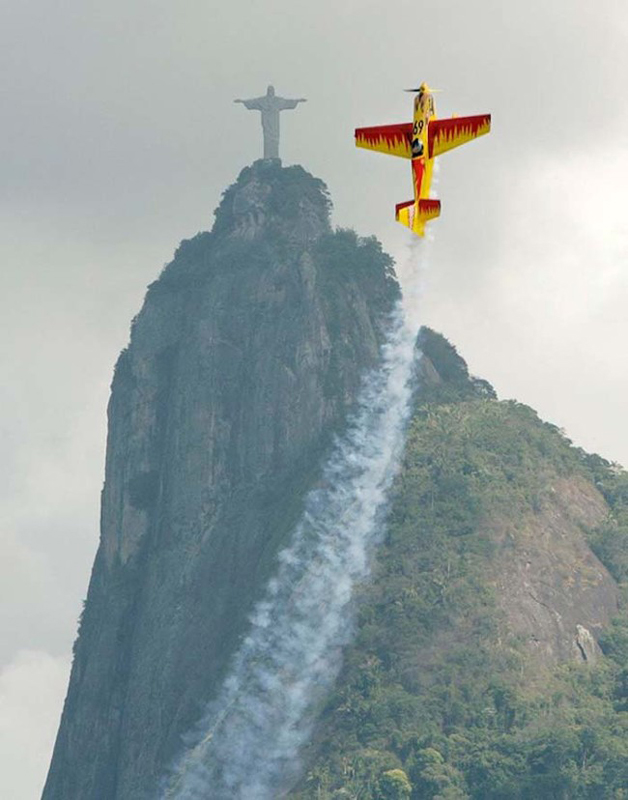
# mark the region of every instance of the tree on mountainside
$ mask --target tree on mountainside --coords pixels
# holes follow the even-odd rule
[[[379,781],[379,788],[381,800],[409,800],[412,791],[412,787],[405,772],[401,768],[384,772]]]

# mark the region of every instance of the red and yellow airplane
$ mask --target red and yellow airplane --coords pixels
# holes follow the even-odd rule
[[[360,128],[355,130],[356,146],[411,159],[414,193],[414,199],[396,205],[396,220],[420,236],[424,235],[426,222],[440,215],[440,201],[429,197],[435,158],[443,153],[489,132],[491,123],[491,114],[437,120],[433,95],[426,83],[422,83],[418,89],[405,90],[416,92],[413,123]]]

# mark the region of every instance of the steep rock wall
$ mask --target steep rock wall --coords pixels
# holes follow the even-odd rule
[[[246,617],[273,568],[274,558],[296,521],[304,494],[316,479],[321,457],[355,398],[363,373],[378,361],[383,324],[399,294],[389,261],[373,240],[360,240],[349,232],[331,232],[328,197],[324,185],[299,167],[284,169],[278,163],[256,162],[225,193],[212,232],[183,243],[158,281],[149,288],[143,308],[133,324],[130,346],[120,356],[112,385],[100,542],[78,638],[69,689],[44,796],[45,800],[137,800],[154,796],[156,782],[181,745],[180,737],[194,723],[202,706],[212,697],[246,625]]]

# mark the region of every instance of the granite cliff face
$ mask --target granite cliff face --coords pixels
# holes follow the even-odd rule
[[[213,230],[182,243],[174,259],[148,291],[143,309],[133,323],[130,346],[120,355],[112,385],[100,542],[78,638],[69,689],[44,799],[152,798],[157,780],[180,746],[180,738],[194,723],[202,705],[211,696],[244,629],[246,617],[272,569],[275,556],[298,517],[304,493],[316,479],[323,454],[355,398],[363,372],[377,363],[384,322],[399,294],[389,260],[373,240],[359,241],[352,233],[330,231],[328,199],[324,185],[299,167],[283,168],[277,163],[256,162],[225,192]]]

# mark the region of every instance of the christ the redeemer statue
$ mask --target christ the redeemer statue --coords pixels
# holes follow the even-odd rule
[[[294,109],[300,102],[306,102],[305,98],[293,99],[287,99],[276,96],[274,86],[269,85],[265,96],[247,100],[235,99],[234,103],[242,103],[247,109],[260,111],[263,131],[264,145],[264,159],[279,159],[280,122],[279,113],[284,110]]]

